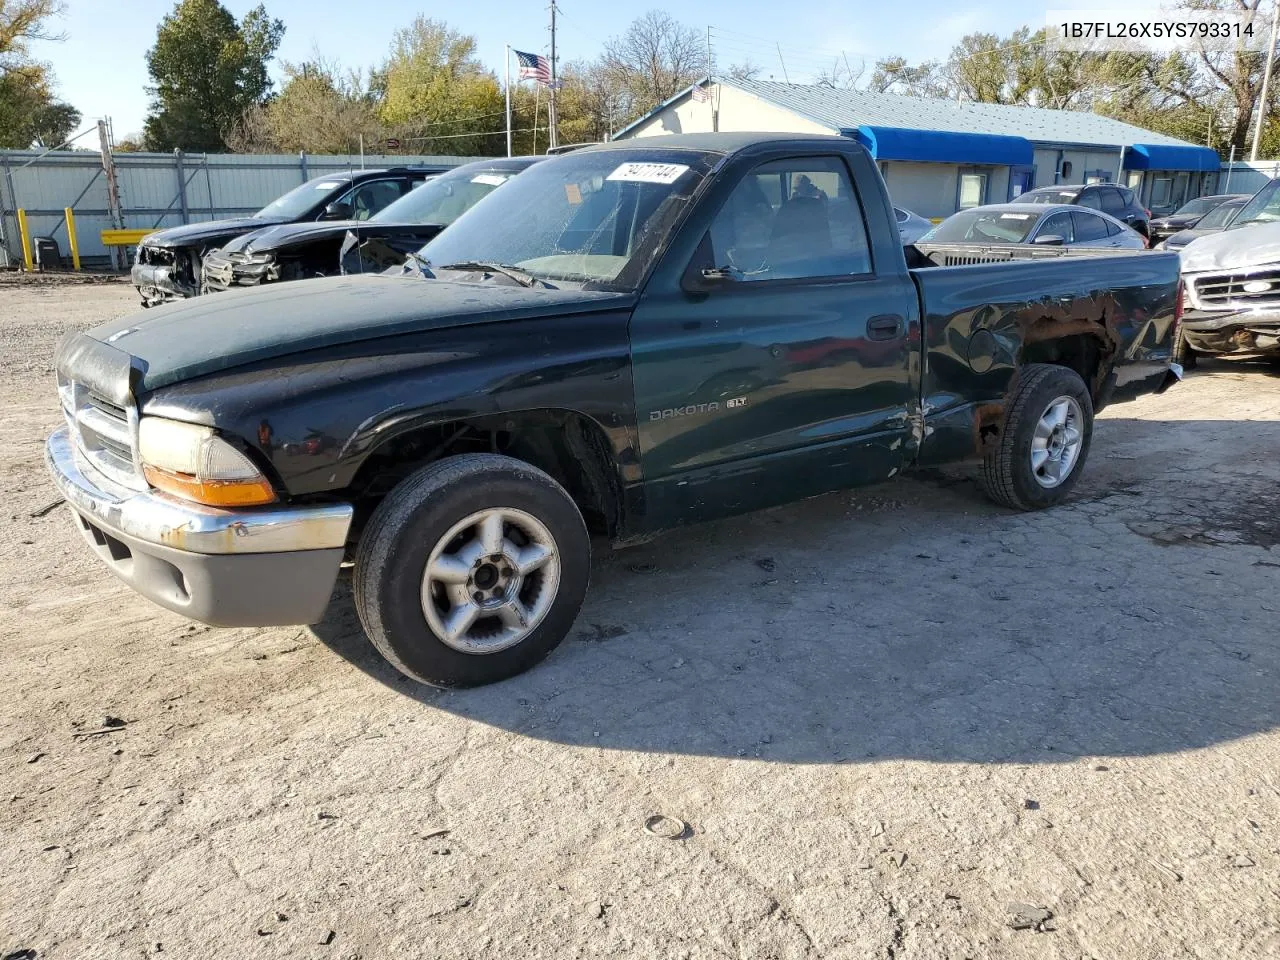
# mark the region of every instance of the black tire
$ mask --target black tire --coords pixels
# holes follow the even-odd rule
[[[590,576],[590,540],[582,515],[568,493],[548,474],[520,460],[492,454],[468,454],[444,459],[426,466],[401,482],[374,511],[360,539],[353,574],[354,599],[359,618],[372,643],[394,667],[410,678],[440,687],[476,686],[502,680],[527,670],[547,656],[567,635],[582,605]],[[454,525],[478,511],[496,508],[517,509],[537,519],[553,536],[559,560],[558,592],[540,623],[515,645],[493,653],[467,653],[445,643],[429,624],[422,603],[423,576],[430,553]]]
[[[1047,364],[1029,364],[1018,369],[1011,388],[1004,424],[997,446],[984,457],[981,480],[987,493],[996,503],[1015,509],[1027,511],[1047,508],[1063,501],[1077,482],[1087,458],[1092,436],[1094,409],[1088,389],[1079,375],[1069,368]],[[1037,424],[1055,401],[1067,396],[1076,402],[1082,415],[1080,449],[1068,475],[1055,486],[1047,487],[1037,480],[1031,465],[1031,448]]]
[[[1172,362],[1179,364],[1185,370],[1195,369],[1200,354],[1187,342],[1182,330],[1178,330],[1175,336],[1171,356]]]

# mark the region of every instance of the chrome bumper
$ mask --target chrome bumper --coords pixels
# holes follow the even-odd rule
[[[227,510],[186,502],[157,492],[140,492],[121,487],[80,463],[66,426],[49,437],[45,459],[55,484],[72,509],[82,535],[111,572],[150,599],[189,617],[218,625],[251,626],[315,622],[325,609],[339,570],[354,509],[350,504]]]

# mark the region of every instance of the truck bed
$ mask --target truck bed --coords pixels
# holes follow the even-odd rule
[[[977,247],[984,259],[940,266],[935,260],[966,256],[966,245],[926,245],[930,266],[910,270],[920,298],[923,351],[921,378],[921,410],[928,429],[920,450],[922,462],[941,462],[973,455],[979,448],[986,414],[997,415],[1016,367],[1025,362],[1055,362],[1099,373],[1090,385],[1097,408],[1162,388],[1168,374],[1173,342],[1179,266],[1178,254],[1162,252],[1052,249],[1044,255],[1034,247],[1021,248],[1032,255],[1019,257],[1017,248]],[[1064,256],[1086,256],[1089,262],[1077,270],[1064,269],[1058,262]]]
[[[1031,244],[977,244],[953,243],[918,243],[905,248],[908,266],[914,269],[923,269],[940,266],[944,267],[1031,260],[1054,260],[1064,257],[1094,257],[1146,255],[1148,251],[1120,249],[1059,246],[1039,246]]]

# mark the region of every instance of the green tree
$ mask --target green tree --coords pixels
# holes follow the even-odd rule
[[[273,89],[266,67],[278,48],[284,32],[283,22],[271,19],[262,5],[248,12],[239,23],[218,0],[180,0],[158,26],[156,43],[147,54],[153,101],[145,125],[145,139],[148,150],[186,149],[208,151],[226,150],[226,135],[247,109],[265,102]]]
[[[390,134],[403,140],[414,153],[446,153],[462,155],[491,155],[505,151],[504,122],[504,95],[494,73],[483,66],[476,54],[476,38],[459,32],[441,21],[419,15],[409,27],[396,32],[387,61],[377,72],[371,86],[382,96],[378,115]]]
[[[57,99],[54,90],[54,80],[48,65],[35,60],[30,53],[28,44],[32,40],[57,40],[62,38],[48,29],[48,22],[60,14],[63,8],[59,0],[0,0],[0,148],[55,147],[63,143],[79,124],[81,115],[73,106]]]
[[[362,135],[367,149],[374,150],[385,135],[379,117],[379,99],[362,71],[344,71],[338,64],[317,55],[314,59],[300,64],[284,63],[285,80],[280,93],[265,104],[256,104],[248,109],[227,135],[228,146],[239,152],[289,152],[304,151],[320,154],[341,154],[358,152]]]

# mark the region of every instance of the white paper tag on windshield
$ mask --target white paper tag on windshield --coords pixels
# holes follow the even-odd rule
[[[471,182],[485,185],[498,186],[504,183],[507,177],[499,174],[488,174],[482,173],[471,178]]]
[[[1025,220],[1030,219],[1036,215],[1030,214],[1004,213],[1000,215],[1000,219],[1005,220]]]
[[[605,178],[611,181],[624,181],[663,184],[672,184],[689,169],[688,165],[665,163],[639,162],[628,162],[622,164]]]
[[[333,181],[331,182],[327,181],[319,183],[314,186],[314,190],[328,190],[336,188],[342,185],[343,181]]]

